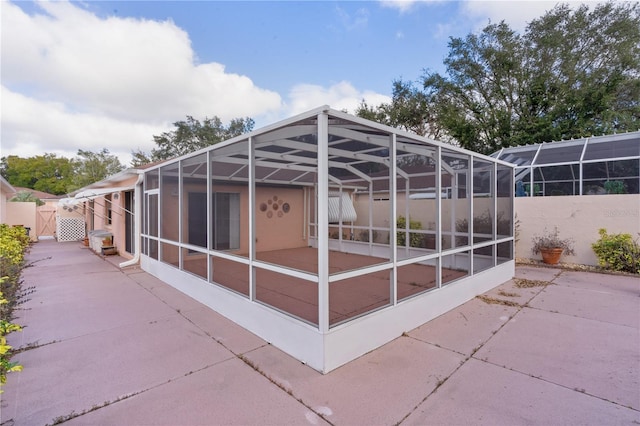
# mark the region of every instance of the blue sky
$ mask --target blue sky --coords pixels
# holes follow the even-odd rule
[[[481,28],[489,22],[507,21],[517,31],[555,5],[554,1],[463,1],[256,1],[252,2],[192,1],[43,2],[5,1],[0,2],[1,24],[1,155],[35,156],[48,152],[73,158],[78,149],[98,150],[106,147],[128,165],[132,149],[152,150],[153,136],[172,129],[171,123],[191,115],[199,119],[216,115],[227,121],[235,117],[253,117],[257,128],[324,104],[352,112],[363,98],[372,106],[389,100],[393,79],[417,80],[425,68],[442,72],[450,37],[462,37]]]

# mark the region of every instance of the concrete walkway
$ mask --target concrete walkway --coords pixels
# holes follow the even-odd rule
[[[42,241],[34,245],[28,258],[34,265],[24,270],[24,285],[36,289],[18,315],[25,331],[10,335],[10,344],[27,349],[14,358],[25,367],[22,373],[10,373],[1,402],[0,423],[8,425],[41,425],[58,423],[108,425],[215,425],[219,424],[304,425],[485,424],[489,425],[548,424],[640,424],[640,278],[519,266],[516,278],[370,353],[326,375],[319,374],[259,338],[137,268],[121,270],[114,265],[120,257],[101,258],[79,244]],[[541,283],[532,280],[548,281],[550,285],[522,287]]]

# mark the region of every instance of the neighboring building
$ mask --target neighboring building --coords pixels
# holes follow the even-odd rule
[[[38,191],[33,189],[21,187],[14,187],[16,192],[17,193],[22,192],[26,192],[30,193],[35,197],[39,199],[47,205],[53,206],[57,205],[58,201],[66,196],[62,195],[56,195],[41,191]]]
[[[4,177],[0,176],[0,223],[7,223],[7,202],[17,191]]]
[[[623,194],[640,194],[640,131],[601,136],[505,148],[493,154],[492,157],[512,163],[516,166],[515,180],[521,195],[536,196]]]
[[[610,233],[630,234],[635,240],[640,233],[640,131],[626,133],[513,147],[503,149],[491,156],[515,164],[515,186],[516,200],[515,205],[519,234],[516,255],[520,258],[540,257],[531,253],[531,242],[533,238],[557,227],[562,236],[575,240],[575,255],[562,257],[562,262],[595,266],[599,263],[591,246],[600,238],[599,229],[605,229]]]

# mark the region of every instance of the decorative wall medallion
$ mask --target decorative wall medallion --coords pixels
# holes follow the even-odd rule
[[[275,212],[279,218],[280,218],[290,211],[290,204],[281,199],[276,195],[274,195],[265,201],[259,204],[259,210],[266,213],[267,218],[273,218]]]

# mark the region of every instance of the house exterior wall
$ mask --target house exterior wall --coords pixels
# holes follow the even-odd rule
[[[302,188],[260,187],[256,189],[256,210],[255,214],[256,240],[255,244],[256,252],[260,252],[291,248],[304,247],[308,246],[308,239],[305,233],[305,224],[303,216],[304,204],[304,193]],[[175,224],[179,222],[180,203],[178,197],[178,184],[164,184],[164,194],[176,194],[161,198],[161,237],[178,242],[178,230]],[[216,184],[212,187],[213,192],[239,193],[240,199],[240,247],[232,253],[247,256],[249,251],[249,222],[250,218],[249,203],[249,193],[246,186]],[[172,263],[178,263],[178,247],[165,243],[163,250],[163,260]],[[183,190],[183,198],[190,192],[207,191],[202,186],[187,184]],[[188,212],[183,212],[182,219],[183,235],[188,231]],[[278,214],[286,202],[290,206],[287,213]],[[261,203],[268,207],[264,212],[260,210]],[[277,210],[272,209],[275,202],[279,206]]]
[[[107,201],[108,197],[103,196],[95,198],[93,201],[94,210],[86,208],[86,218],[87,228],[90,227],[91,220],[93,220],[93,229],[88,230],[102,230],[110,232],[113,236],[113,242],[120,256],[129,259],[134,255],[125,251],[126,226],[124,206],[125,207],[125,192],[115,192],[110,194],[111,200],[111,224],[107,218],[106,213],[109,202]]]
[[[95,197],[90,201],[84,201],[84,213],[87,231],[98,230],[102,230],[110,232],[113,236],[113,241],[119,255],[127,259],[131,259],[134,255],[125,251],[126,243],[126,226],[125,203],[125,191],[116,191],[108,195]],[[117,187],[129,188],[135,184],[137,180],[137,174],[117,183]],[[111,219],[110,224],[106,213],[108,210],[107,206],[111,207]],[[92,202],[93,210],[89,207]],[[100,190],[99,186],[96,190]]]
[[[516,258],[539,259],[539,255],[531,254],[532,238],[535,234],[541,235],[545,229],[552,232],[557,225],[561,237],[571,238],[575,239],[575,256],[562,255],[561,262],[589,265],[594,266],[598,265],[597,257],[590,246],[599,239],[598,229],[604,228],[610,233],[626,233],[631,234],[633,238],[639,238],[640,230],[640,195],[634,194],[626,194],[614,195],[557,196],[551,197],[515,197],[515,210],[518,223],[516,230]]]
[[[304,230],[305,225],[303,216],[304,204],[304,193],[302,188],[287,188],[263,187],[256,189],[256,210],[255,214],[256,228],[256,251],[260,252],[281,249],[303,247],[308,245],[308,239]],[[281,207],[285,202],[291,207],[287,213],[277,214],[282,211]],[[272,208],[274,202],[282,201],[277,210]],[[267,210],[263,212],[259,208],[262,203],[266,204]],[[267,204],[270,199],[273,204]],[[273,213],[268,216],[268,212]]]
[[[36,202],[6,202],[6,217],[3,222],[9,225],[21,225],[30,228],[30,233],[29,233],[31,241],[37,241],[36,228]]]
[[[5,194],[3,191],[0,195],[0,223],[8,223],[6,222],[7,212],[7,198],[8,194]]]

